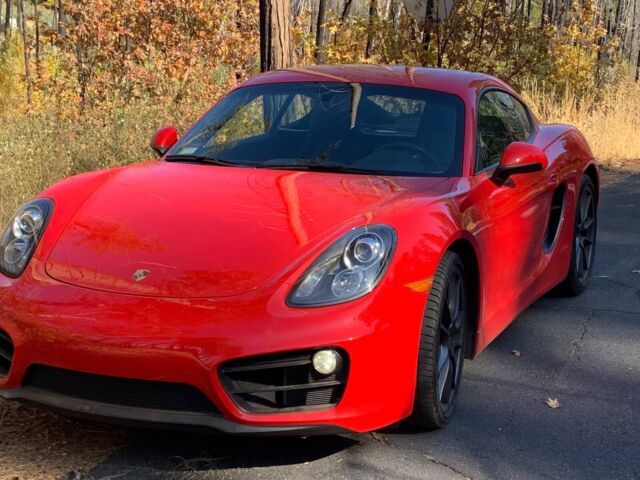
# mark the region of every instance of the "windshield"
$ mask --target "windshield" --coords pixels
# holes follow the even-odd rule
[[[464,109],[463,101],[455,95],[417,88],[355,83],[284,83],[261,85],[241,88],[231,93],[210,110],[169,153],[166,160],[203,161],[227,165],[389,175],[422,176],[457,176],[461,175]]]

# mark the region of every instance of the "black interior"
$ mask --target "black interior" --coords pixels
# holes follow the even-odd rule
[[[332,83],[330,87],[305,84],[288,85],[266,85],[251,87],[257,90],[239,100],[237,108],[228,108],[227,118],[216,118],[215,109],[206,116],[202,126],[196,126],[193,141],[187,137],[171,152],[178,155],[198,149],[196,154],[211,156],[229,162],[263,166],[288,164],[295,165],[312,165],[329,164],[371,171],[434,176],[457,176],[461,174],[461,163],[464,107],[462,101],[453,95],[412,88],[371,85],[361,85],[361,95],[354,101],[352,86]],[[264,108],[264,133],[229,141],[217,142],[218,133],[232,116],[257,98],[263,98],[261,105],[278,104],[277,108]],[[284,113],[296,96],[305,98],[311,105],[305,115],[290,123],[282,122]],[[205,139],[196,133],[216,121],[219,126],[208,129],[214,133]]]

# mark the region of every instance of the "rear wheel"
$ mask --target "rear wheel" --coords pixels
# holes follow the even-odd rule
[[[585,175],[582,180],[575,211],[575,220],[570,268],[567,276],[558,288],[560,293],[570,296],[580,295],[588,286],[592,273],[595,253],[597,224],[597,214],[594,185],[591,179]]]
[[[464,266],[460,257],[455,252],[446,252],[437,269],[424,313],[419,352],[417,381],[414,408],[410,421],[414,426],[425,429],[442,428],[453,415],[457,402],[465,353],[467,326],[467,295]]]

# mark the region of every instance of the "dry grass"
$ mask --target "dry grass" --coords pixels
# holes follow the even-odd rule
[[[172,106],[170,110],[154,103],[141,103],[133,105],[94,109],[81,118],[65,118],[54,112],[45,112],[29,114],[20,113],[7,118],[0,115],[0,212],[0,221],[3,225],[20,204],[48,186],[70,175],[144,160],[154,157],[148,146],[151,135],[156,128],[165,124],[177,124],[180,128],[209,106],[204,103],[194,106],[184,105]]]
[[[71,472],[77,472],[79,477],[101,462],[121,444],[126,430],[111,426],[75,421],[13,402],[0,401],[0,480],[51,480],[65,478]]]
[[[523,93],[523,97],[533,107],[541,121],[549,123],[567,123],[576,126],[586,137],[595,156],[604,167],[640,172],[640,83],[624,79],[620,83],[608,86],[591,96],[579,99],[570,91],[558,96],[555,92],[546,90],[540,85],[532,84]]]

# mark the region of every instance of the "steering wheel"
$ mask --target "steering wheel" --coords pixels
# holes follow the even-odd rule
[[[422,147],[410,142],[395,142],[383,145],[375,150],[372,155],[385,150],[398,150],[411,151],[420,155],[418,159],[427,172],[435,171],[440,172],[442,171],[442,167],[439,163],[434,155]]]

